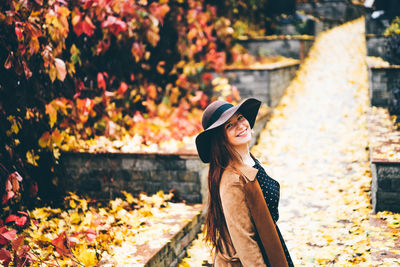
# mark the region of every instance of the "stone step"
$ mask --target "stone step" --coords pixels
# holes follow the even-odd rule
[[[400,212],[400,132],[395,127],[387,108],[379,107],[371,107],[368,111],[368,118],[367,125],[369,133],[369,146],[371,169],[372,176],[371,191],[372,204],[374,212],[377,212],[385,210],[395,212]]]
[[[314,36],[304,35],[291,36],[289,35],[279,35],[277,36],[263,36],[251,38],[244,36],[239,38],[238,43],[244,46],[248,50],[251,55],[258,56],[280,56],[297,59],[303,61],[307,55],[314,41]]]
[[[136,245],[137,250],[132,256],[132,257],[141,259],[134,265],[138,266],[150,267],[169,266],[173,267],[178,265],[179,261],[186,255],[186,249],[199,232],[204,219],[204,204],[196,204],[191,206],[190,211],[182,214],[170,214],[167,218],[163,218],[162,223],[166,225],[165,230],[161,236],[155,236],[156,240],[151,240],[141,245]],[[169,231],[166,229],[174,229]]]

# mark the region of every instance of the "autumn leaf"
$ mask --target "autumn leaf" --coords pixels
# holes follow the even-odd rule
[[[132,44],[131,51],[131,52],[133,56],[134,57],[136,62],[139,62],[143,57],[145,50],[145,46],[140,42],[135,42]]]
[[[102,28],[108,28],[116,37],[121,31],[125,31],[127,28],[127,26],[125,22],[118,18],[114,16],[108,16],[107,19],[101,25]]]
[[[13,56],[13,52],[11,52],[8,56],[4,64],[4,68],[6,69],[10,69],[11,68],[13,63],[12,62],[14,57]]]
[[[75,249],[74,250],[74,254],[76,254],[77,259],[85,266],[96,266],[98,261],[97,259],[96,252],[94,249],[85,247],[79,247]]]
[[[18,39],[18,40],[22,40],[23,39],[23,35],[22,30],[19,26],[15,26],[15,33]]]
[[[2,199],[2,203],[3,205],[7,203],[8,201],[9,200],[15,196],[15,193],[12,191],[8,191],[3,195]]]
[[[85,231],[88,242],[90,242],[94,240],[95,240],[97,235],[95,230],[91,229],[88,229]]]
[[[19,217],[15,215],[10,215],[5,219],[5,223],[12,222],[18,219]]]
[[[70,248],[70,242],[67,236],[65,230],[64,232],[60,234],[57,238],[53,239],[51,242],[55,247],[57,252],[62,256],[71,256],[72,254]]]
[[[124,94],[128,89],[128,87],[126,83],[125,82],[121,82],[120,87],[118,89],[118,91],[117,91],[120,96],[123,96]]]
[[[32,75],[32,72],[29,68],[26,62],[24,61],[22,61],[23,68],[24,70],[25,76],[28,80]]]
[[[66,68],[65,62],[61,59],[57,58],[55,58],[55,65],[57,72],[57,78],[62,81],[64,81],[65,78],[67,73]]]
[[[11,181],[11,179],[7,179],[5,185],[5,190],[7,191],[11,191],[13,187]]]
[[[40,138],[39,137],[38,143],[40,147],[45,148],[49,146],[51,141],[51,136],[49,131],[45,131],[47,132],[44,132]]]
[[[165,67],[165,61],[161,61],[157,64],[157,68],[156,66],[158,72],[161,74],[164,74],[165,70],[164,65]]]
[[[0,261],[2,261],[2,264],[6,267],[8,267],[10,262],[11,262],[12,259],[11,256],[10,252],[7,250],[5,249],[7,248],[3,248],[1,249],[0,250]]]
[[[170,7],[166,4],[161,4],[154,2],[150,4],[150,11],[153,16],[156,17],[159,22],[163,25],[163,22],[164,18],[169,11],[170,11]]]
[[[49,115],[50,120],[49,121],[50,127],[52,128],[57,120],[57,111],[52,104],[53,103],[48,103],[50,104],[46,104],[45,108],[45,112],[48,116]]]
[[[97,75],[97,80],[98,88],[105,90],[106,90],[106,84],[103,73],[99,72]]]
[[[26,154],[26,159],[28,163],[33,165],[35,166],[39,165],[37,163],[37,161],[39,158],[39,157],[37,154],[36,156],[33,150],[31,151],[27,151]]]
[[[11,241],[15,239],[17,231],[13,229],[9,230],[4,226],[1,228],[0,229],[0,244],[4,245]]]
[[[85,17],[82,21],[82,15],[79,11],[78,8],[75,8],[73,13],[72,18],[73,29],[77,36],[79,36],[83,33],[85,33],[89,37],[93,35],[94,31],[96,28],[89,16],[85,16]]]
[[[55,145],[60,146],[63,139],[63,135],[60,133],[58,129],[56,129],[52,132],[51,136],[52,136],[51,140],[52,138],[52,143],[57,144]]]
[[[146,35],[148,42],[154,47],[156,46],[160,39],[160,36],[158,32],[160,30],[156,27],[153,27],[148,30],[147,29]]]
[[[156,99],[157,97],[157,89],[155,85],[153,84],[151,84],[146,87],[146,91],[150,99]]]
[[[22,216],[15,219],[15,224],[19,226],[23,226],[25,225],[27,221],[27,217],[26,216]]]

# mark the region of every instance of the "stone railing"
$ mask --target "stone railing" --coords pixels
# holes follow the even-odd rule
[[[370,101],[371,105],[378,106],[388,107],[390,99],[392,98],[392,92],[394,88],[400,81],[400,66],[395,66],[391,65],[386,67],[377,67],[371,66],[368,68],[369,76],[369,89]]]
[[[365,17],[365,31],[367,35],[373,35],[382,36],[385,30],[385,29],[389,27],[391,23],[391,20],[387,18],[381,18],[373,19],[371,16],[371,14],[367,14]]]
[[[281,97],[293,78],[295,77],[296,72],[299,67],[299,61],[291,61],[291,63],[273,64],[255,68],[244,68],[226,69],[222,75],[223,76],[227,77],[231,85],[236,86],[239,91],[241,97],[244,98],[253,97],[258,99],[272,108],[276,107]],[[214,78],[222,74],[213,73]]]
[[[206,194],[205,190],[206,186],[204,177],[205,166],[203,166],[194,150],[190,152],[184,152],[167,154],[147,153],[82,153],[66,152],[62,153],[61,162],[63,170],[63,174],[62,180],[65,190],[85,194],[98,199],[106,199],[115,197],[120,195],[121,190],[125,190],[131,193],[136,194],[143,192],[150,194],[155,193],[160,190],[167,192],[174,188],[179,192],[180,197],[190,203],[201,203],[205,198]]]
[[[356,5],[349,2],[351,1],[341,0],[336,0],[332,1],[320,1],[318,2],[312,1],[300,3],[297,4],[297,10],[302,11],[309,15],[313,16],[315,21],[315,35],[317,35],[323,31],[327,30],[351,20],[358,18],[365,14],[366,10],[362,5]]]
[[[367,55],[367,56],[382,57],[384,57],[385,53],[385,46],[387,39],[388,38],[382,35],[368,34],[366,35]]]
[[[372,204],[374,212],[386,210],[396,212],[400,212],[400,131],[397,130],[386,108],[378,107],[371,107],[368,114],[369,146],[372,178],[371,191]]]
[[[385,161],[380,161],[372,160],[371,163],[372,180],[371,191],[373,196],[372,199],[372,203],[374,212],[386,210],[396,212],[400,212],[400,161],[395,162]]]
[[[297,10],[300,10],[315,17],[319,18],[323,18],[331,20],[336,20],[340,21],[341,20],[345,22],[355,19],[363,15],[366,10],[362,5],[356,5],[349,2],[351,1],[341,0],[337,0],[333,1],[320,1],[316,3],[312,1],[309,3],[297,3]]]
[[[315,35],[317,35],[322,32],[333,28],[342,24],[346,22],[345,21],[344,19],[336,19],[321,17],[315,19],[315,27],[314,32],[315,30]]]
[[[121,195],[121,189],[136,195],[143,191],[151,195],[161,190],[168,192],[172,189],[177,190],[177,197],[182,199],[189,203],[205,203],[207,198],[207,183],[208,165],[201,162],[195,150],[182,150],[176,153],[99,153],[63,152],[61,156],[60,163],[61,172],[60,182],[65,190],[81,194],[85,194],[96,199],[111,199]],[[254,128],[255,134],[253,145],[261,131],[265,126],[271,114],[271,110],[268,110],[258,115]]]
[[[240,37],[238,42],[242,45],[248,50],[250,54],[257,56],[275,56],[277,55],[290,58],[298,59],[301,61],[303,61],[307,55],[313,43],[315,38],[312,36],[295,36],[286,35],[282,36],[265,36],[253,38]]]
[[[199,231],[204,220],[204,214],[202,213],[203,205],[199,205],[198,207],[194,206],[194,208],[198,211],[195,215],[178,218],[181,223],[180,228],[178,232],[174,234],[170,234],[164,232],[162,237],[158,237],[162,240],[167,240],[161,248],[150,248],[146,244],[138,248],[136,253],[143,257],[142,264],[138,265],[139,266],[149,267],[168,266],[173,267],[178,266],[179,262],[186,254],[186,250],[190,243],[196,236]],[[177,218],[165,218],[165,221],[171,220],[173,221]],[[172,213],[170,217],[177,217]]]

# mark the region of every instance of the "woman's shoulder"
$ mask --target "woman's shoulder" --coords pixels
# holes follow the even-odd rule
[[[228,166],[229,167],[225,168],[222,174],[221,180],[220,187],[232,186],[240,184],[240,177],[239,175],[232,167]]]

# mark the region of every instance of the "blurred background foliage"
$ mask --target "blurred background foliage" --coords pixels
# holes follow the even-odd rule
[[[235,39],[241,35],[264,35],[271,16],[283,12],[294,12],[296,3],[292,0],[272,5],[270,1],[253,1],[175,0],[141,1],[125,0],[47,0],[4,0],[0,5],[0,126],[0,160],[1,184],[14,181],[15,186],[0,187],[3,212],[9,213],[15,205],[32,205],[38,193],[43,202],[62,200],[62,191],[57,182],[57,162],[62,151],[78,151],[84,149],[90,140],[120,140],[134,137],[137,145],[150,145],[173,139],[181,141],[188,136],[194,136],[201,128],[200,118],[201,111],[212,99],[213,88],[211,71],[221,72],[225,65],[240,60],[242,49],[235,44]],[[228,101],[239,100],[237,92],[227,96]],[[21,177],[20,181],[13,178],[17,173]]]

